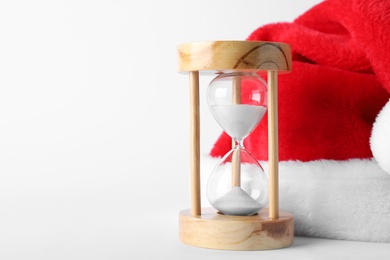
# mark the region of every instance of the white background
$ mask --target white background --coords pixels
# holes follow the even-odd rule
[[[189,206],[188,176],[189,168],[189,114],[188,77],[177,72],[177,45],[184,42],[210,40],[242,40],[261,25],[273,22],[291,21],[320,0],[228,1],[224,0],[108,1],[4,1],[0,2],[0,259],[165,259],[184,256],[205,259],[220,257],[246,257],[256,259],[262,255],[283,258],[289,252],[304,259],[316,254],[323,257],[323,252],[352,245],[344,254],[352,253],[355,243],[297,238],[294,247],[284,250],[264,252],[227,252],[194,248],[181,244],[177,236],[177,212]],[[220,133],[220,129],[212,119],[201,96],[202,134],[202,153],[207,153]],[[369,244],[367,254],[376,247],[389,245]],[[211,78],[202,78],[202,84],[207,84]]]

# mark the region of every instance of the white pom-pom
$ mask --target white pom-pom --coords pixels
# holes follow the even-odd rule
[[[370,142],[371,150],[375,159],[380,167],[385,171],[390,174],[390,100],[382,109],[378,115],[374,124],[371,135]]]

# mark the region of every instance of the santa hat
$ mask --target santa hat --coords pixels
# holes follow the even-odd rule
[[[247,39],[288,43],[292,46],[293,73],[279,75],[279,144],[280,174],[280,209],[292,212],[295,216],[296,235],[352,240],[390,242],[390,50],[390,2],[386,0],[326,0],[306,12],[291,23],[268,24],[257,29]],[[267,116],[244,142],[246,147],[267,169]],[[220,157],[231,149],[231,138],[223,132],[210,152],[212,157]]]

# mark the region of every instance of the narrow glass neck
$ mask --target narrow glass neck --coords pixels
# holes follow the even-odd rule
[[[242,148],[243,150],[244,146],[243,139],[239,140],[237,139],[233,139],[234,143],[234,148]]]

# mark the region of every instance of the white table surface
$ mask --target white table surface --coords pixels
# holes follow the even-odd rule
[[[390,243],[372,243],[296,237],[292,246],[283,249],[262,251],[229,251],[198,248],[184,244],[178,240],[178,229],[177,212],[173,210],[151,214],[136,214],[123,210],[109,208],[105,211],[97,209],[93,212],[89,206],[87,210],[71,211],[74,213],[59,212],[59,208],[29,216],[16,216],[7,219],[1,224],[2,232],[0,236],[0,259],[5,260],[18,259],[84,259],[117,259],[200,259],[204,260],[211,259],[270,259],[275,260],[282,259],[344,259],[371,259],[380,260],[390,259]]]
[[[246,252],[206,250],[205,249],[191,248],[187,246],[179,245],[175,245],[176,254],[179,258],[182,256],[189,255],[188,259],[270,259],[274,260],[283,259],[299,259],[303,260],[310,259],[390,259],[390,244],[343,241],[310,238],[296,237],[292,246],[284,249],[265,251],[250,251]]]
[[[199,248],[184,244],[178,240],[177,231],[177,222],[175,216],[167,215],[165,221],[165,225],[162,225],[158,228],[161,230],[160,235],[152,239],[153,243],[149,249],[146,236],[142,237],[146,240],[139,241],[139,246],[132,253],[137,256],[137,259],[200,259],[204,260],[209,259],[273,259],[271,260],[298,259],[302,260],[311,259],[377,259],[390,259],[390,243],[373,243],[311,238],[299,237],[295,237],[293,245],[287,248],[277,250],[255,251],[230,251]]]

